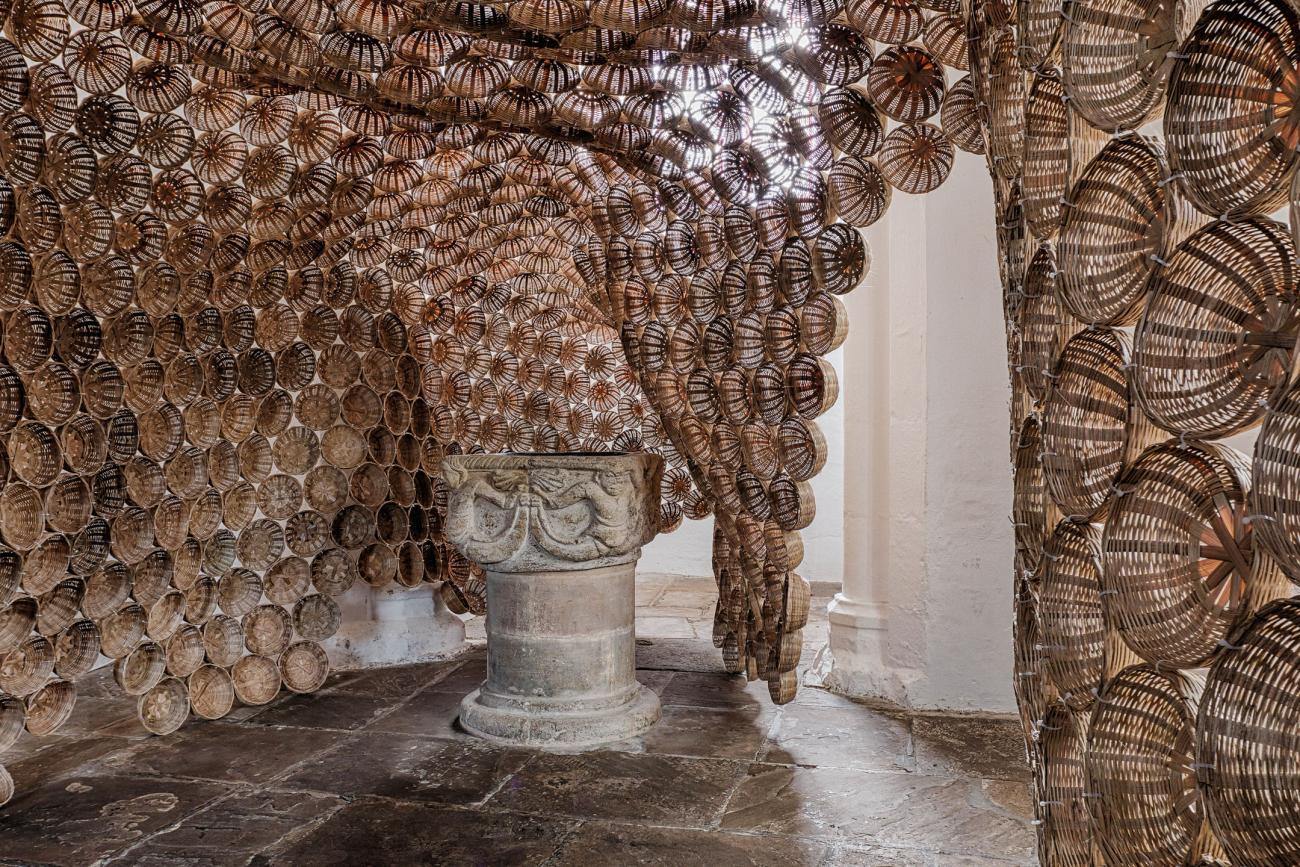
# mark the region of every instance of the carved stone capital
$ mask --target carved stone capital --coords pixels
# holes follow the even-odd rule
[[[462,555],[498,573],[581,570],[632,562],[639,557],[640,548],[656,535],[662,461],[656,454],[593,454],[447,455],[441,469],[449,490],[445,535]]]

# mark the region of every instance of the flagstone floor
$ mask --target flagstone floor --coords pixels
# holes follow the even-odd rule
[[[685,865],[815,865],[829,867],[980,867],[1035,864],[1027,777],[1015,724],[1007,719],[889,713],[807,686],[789,706],[772,707],[763,686],[721,674],[711,642],[711,579],[650,575],[638,579],[638,676],[662,696],[664,718],[645,738],[582,754],[555,754],[487,746],[456,729],[457,704],[483,677],[482,645],[451,661],[334,675],[320,694],[282,695],[266,707],[238,709],[223,722],[192,721],[166,739],[147,736],[104,672],[85,681],[73,721],[58,736],[23,739],[5,758],[19,792],[0,812],[0,864],[177,867],[220,865]],[[826,640],[824,614],[807,629],[807,658]],[[814,598],[814,611],[824,612],[826,598]]]

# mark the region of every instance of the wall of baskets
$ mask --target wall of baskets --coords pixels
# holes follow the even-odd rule
[[[816,420],[836,399],[835,373],[825,359],[847,333],[841,296],[862,281],[870,259],[857,229],[881,218],[893,190],[921,194],[945,181],[958,148],[983,151],[963,18],[954,0],[499,0],[211,0],[17,0],[0,5],[0,746],[0,803],[14,791],[2,754],[22,736],[54,733],[74,711],[77,679],[107,660],[152,733],[322,685],[329,665],[322,644],[340,625],[336,597],[357,583],[436,587],[453,609],[482,611],[482,582],[443,542],[440,458],[449,451],[651,449],[666,456],[662,528],[716,515],[717,643],[728,668],[768,682],[774,701],[791,700],[808,599],[799,534],[816,512],[809,484],[827,458]]]
[[[1194,864],[1277,865],[1300,863],[1300,604],[1300,409],[1295,350],[1300,327],[1295,216],[1287,217],[1300,137],[1296,82],[1300,53],[1300,11],[1288,0],[1080,0],[974,3],[967,9],[973,73],[994,181],[1013,397],[1011,450],[1015,468],[1015,682],[1034,780],[1040,859],[1044,865]]]

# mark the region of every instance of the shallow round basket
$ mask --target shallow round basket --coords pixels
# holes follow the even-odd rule
[[[1156,267],[1156,259],[1166,256],[1177,221],[1177,210],[1166,179],[1169,175],[1162,144],[1155,140],[1134,136],[1112,140],[1090,161],[1069,192],[1057,247],[1057,258],[1060,270],[1059,292],[1062,303],[1081,323],[1123,325],[1137,321],[1150,272]]]
[[[1038,69],[1051,60],[1056,53],[1065,19],[1062,6],[1057,0],[1017,0],[1016,7],[1018,54],[1021,65],[1027,69]]]
[[[1201,700],[1196,727],[1196,766],[1201,795],[1212,828],[1232,864],[1293,864],[1300,858],[1300,731],[1296,685],[1300,680],[1300,599],[1286,599],[1267,606],[1233,641],[1239,649],[1224,654],[1211,668]]]
[[[169,639],[181,625],[184,619],[186,603],[185,594],[174,590],[166,593],[150,607],[146,630],[147,634],[152,640],[161,642]]]
[[[1009,29],[1004,29],[990,35],[985,58],[985,80],[988,86],[987,152],[990,164],[997,176],[1010,180],[1020,178],[1024,165],[1026,122],[1026,78],[1018,60],[1015,34]]]
[[[896,127],[886,137],[878,158],[879,169],[891,185],[902,192],[916,194],[930,192],[944,183],[951,171],[955,156],[954,147],[938,127],[927,123],[914,123]]]
[[[72,684],[63,680],[53,680],[46,684],[27,699],[26,720],[26,729],[31,735],[42,736],[52,734],[65,724],[71,715],[76,701],[76,690]]]
[[[1064,90],[1058,71],[1052,69],[1035,75],[1029,87],[1025,111],[1024,163],[1021,187],[1026,219],[1033,234],[1042,239],[1054,237],[1063,216],[1062,202],[1066,193],[1070,156],[1068,128]]]
[[[1251,525],[1259,545],[1279,563],[1293,581],[1300,582],[1300,483],[1295,468],[1300,465],[1300,386],[1286,392],[1267,417],[1257,438],[1253,466],[1253,488],[1250,495],[1253,512],[1259,516]]]
[[[164,677],[167,659],[165,649],[157,643],[149,641],[142,643],[128,654],[117,660],[114,667],[114,679],[127,695],[140,696],[154,686]]]
[[[1035,252],[1028,263],[1023,282],[1023,294],[1017,319],[1018,350],[1016,372],[1022,385],[1034,400],[1042,401],[1048,393],[1051,375],[1061,347],[1062,316],[1059,310],[1056,291],[1058,276],[1054,253],[1050,245],[1043,243]]]
[[[166,642],[166,670],[169,675],[183,678],[187,677],[204,664],[206,652],[200,627],[184,623]]]
[[[1146,664],[1127,667],[1107,681],[1090,721],[1086,762],[1091,814],[1094,818],[1097,840],[1109,864],[1148,864],[1172,867],[1198,862],[1191,857],[1206,824],[1193,769],[1194,734],[1197,703],[1205,680],[1201,673],[1161,672]]]
[[[341,612],[337,603],[328,596],[320,594],[311,594],[298,601],[294,607],[292,620],[295,633],[301,638],[311,641],[323,641],[336,633],[341,623]]]
[[[235,687],[229,672],[224,668],[209,664],[197,668],[188,678],[188,688],[190,705],[195,714],[205,719],[217,719],[225,716],[232,709],[235,698]]]
[[[1045,402],[1042,414],[1042,465],[1047,492],[1066,517],[1083,520],[1098,514],[1113,497],[1113,484],[1124,465],[1131,435],[1130,422],[1131,411],[1126,369],[1129,358],[1129,339],[1121,332],[1109,329],[1081,331],[1064,346],[1056,365],[1053,384]]]
[[[312,641],[298,641],[289,646],[280,657],[280,672],[285,686],[293,692],[308,693],[318,690],[324,683],[329,671],[329,662],[325,652],[318,644]]]
[[[1061,46],[1064,81],[1074,109],[1094,127],[1109,132],[1135,130],[1158,113],[1178,42],[1177,29],[1183,4],[1159,0],[1077,0],[1069,6],[1069,24],[1065,29]]]
[[[1022,575],[1015,578],[1015,591],[1013,601],[1013,687],[1027,752],[1031,761],[1037,758],[1035,743],[1044,718],[1055,699],[1054,691],[1043,672],[1041,643],[1038,626],[1037,605],[1029,580]]]
[[[1296,166],[1300,118],[1289,107],[1295,97],[1290,75],[1279,72],[1293,69],[1300,46],[1300,27],[1296,7],[1286,0],[1230,0],[1209,4],[1181,48],[1170,79],[1164,126],[1171,168],[1178,174],[1180,189],[1197,208],[1210,215],[1269,214],[1286,202],[1288,177]]]
[[[1030,572],[1036,572],[1040,564],[1043,547],[1048,535],[1048,498],[1044,482],[1041,453],[1041,427],[1038,419],[1030,415],[1021,426],[1014,455],[1013,499],[1012,512],[1017,557],[1022,568]]]
[[[229,667],[235,664],[244,652],[244,636],[241,622],[235,618],[220,614],[215,616],[202,627],[202,640],[209,661],[217,666]]]
[[[288,645],[292,639],[293,627],[291,615],[283,608],[277,605],[262,605],[242,619],[246,647],[252,653],[267,656],[278,656]]]
[[[1213,223],[1189,237],[1153,275],[1134,344],[1134,397],[1152,422],[1176,435],[1218,439],[1254,425],[1287,386],[1293,367],[1296,329],[1300,319],[1296,296],[1296,250],[1288,226],[1262,217]]]
[[[234,691],[240,701],[249,705],[262,705],[271,701],[278,694],[281,684],[281,675],[275,660],[265,656],[249,655],[241,658],[233,667],[232,676]]]
[[[101,652],[106,656],[113,659],[120,659],[130,653],[145,635],[147,623],[147,614],[141,605],[131,603],[97,622],[101,638]]]
[[[79,620],[71,625],[57,637],[55,644],[56,661],[55,672],[61,679],[74,680],[91,671],[100,656],[100,640],[98,628],[92,620]]]
[[[138,716],[143,726],[151,733],[157,735],[166,735],[178,730],[188,717],[190,709],[190,701],[185,681],[175,677],[167,677],[139,697],[137,708]]]
[[[55,663],[54,647],[49,640],[41,636],[32,636],[0,658],[0,690],[21,698],[27,697],[43,686],[53,672]]]
[[[0,753],[5,752],[17,742],[25,727],[26,707],[23,701],[14,696],[6,695],[0,695]]]
[[[1077,712],[1091,707],[1101,683],[1105,668],[1106,625],[1101,596],[1101,577],[1098,559],[1101,533],[1101,526],[1061,521],[1044,545],[1037,589],[1038,605],[1037,611],[1043,670],[1059,693],[1061,701]]]
[[[1250,473],[1245,457],[1226,447],[1209,443],[1173,441],[1147,449],[1120,478],[1117,486],[1123,492],[1112,509],[1103,537],[1103,582],[1108,595],[1107,613],[1130,647],[1145,660],[1166,669],[1203,667],[1221,652],[1231,632],[1264,603],[1281,594],[1288,585],[1280,570],[1266,557],[1255,556],[1252,523],[1246,520]]]
[[[1087,787],[1085,762],[1086,746],[1086,716],[1074,714],[1059,705],[1050,709],[1043,720],[1038,739],[1038,758],[1034,764],[1033,796],[1037,826],[1039,862],[1044,865],[1067,865],[1071,867],[1090,867],[1094,864],[1093,851],[1094,840],[1086,802]]]

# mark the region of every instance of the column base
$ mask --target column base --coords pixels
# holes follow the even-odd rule
[[[580,749],[624,740],[642,735],[659,720],[661,713],[659,697],[650,689],[639,683],[628,700],[613,707],[591,707],[592,703],[579,700],[560,702],[545,699],[533,701],[495,696],[485,697],[481,688],[471,693],[461,702],[460,724],[468,733],[493,743],[547,749]]]
[[[830,627],[829,643],[818,656],[811,673],[813,681],[834,692],[855,698],[887,702],[902,707],[910,707],[913,702],[913,689],[923,673],[897,664],[890,654],[887,606],[881,603],[857,601],[841,593],[835,596],[828,608]]]

